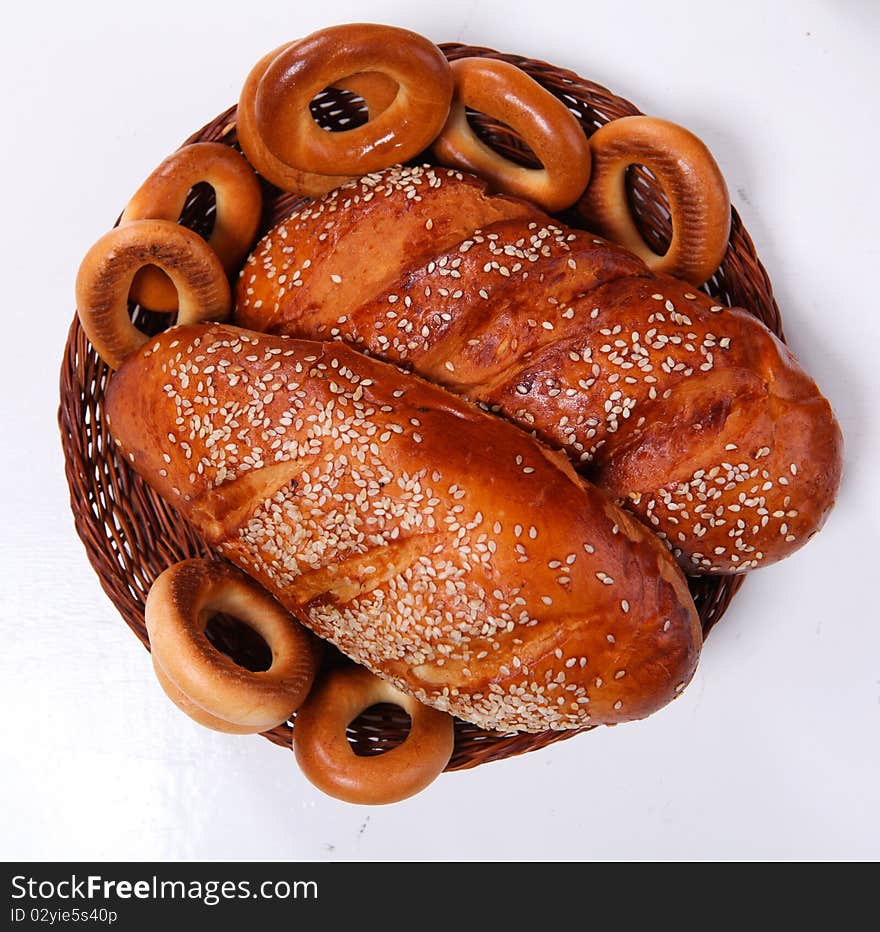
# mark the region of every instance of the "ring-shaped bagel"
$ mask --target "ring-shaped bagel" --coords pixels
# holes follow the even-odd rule
[[[323,29],[287,47],[270,63],[255,91],[255,128],[270,152],[285,163],[305,171],[321,174],[337,173],[363,175],[409,159],[425,149],[440,132],[448,115],[453,83],[448,61],[438,47],[425,38],[407,30],[372,24],[354,24]],[[361,126],[329,134],[315,122],[309,108],[310,101],[324,89],[358,73],[382,73],[398,85],[397,95],[385,110]]]
[[[294,725],[293,746],[297,760],[305,776],[316,786],[329,795],[348,802],[369,805],[392,803],[412,796],[426,787],[443,771],[452,753],[454,745],[453,719],[448,714],[426,706],[359,666],[336,668],[322,676],[297,714]],[[355,754],[346,737],[346,729],[363,711],[379,703],[390,703],[403,708],[411,718],[411,729],[402,744],[381,754],[364,757]]]
[[[197,183],[207,183],[213,188],[216,200],[215,224],[206,241],[217,254],[229,277],[237,271],[252,245],[258,229],[262,210],[262,196],[259,183],[253,169],[238,151],[221,143],[203,142],[183,147],[166,158],[148,177],[130,200],[119,223],[143,219],[178,220],[190,191]],[[166,275],[154,267],[147,266],[136,275],[131,292],[131,299],[152,311],[167,312],[177,310],[177,291]]]
[[[247,159],[260,175],[281,190],[317,198],[349,180],[354,176],[306,172],[279,159],[267,148],[257,128],[255,113],[255,98],[257,89],[269,66],[283,52],[298,43],[292,42],[279,47],[261,58],[251,70],[242,89],[237,110],[237,134],[239,143]],[[375,73],[356,74],[336,82],[335,87],[352,92],[363,99],[371,119],[383,112],[397,94],[397,84],[384,75]]]
[[[228,734],[252,734],[271,729],[273,725],[268,725],[264,728],[257,726],[237,725],[233,723],[212,715],[200,707],[181,691],[169,678],[157,661],[153,657],[153,667],[157,680],[167,697],[182,711],[197,723],[212,730]]]
[[[593,156],[593,170],[590,183],[578,207],[589,228],[623,246],[641,258],[653,271],[681,278],[700,286],[717,270],[727,250],[731,218],[729,193],[721,171],[706,145],[691,132],[674,123],[646,116],[630,116],[611,121],[589,138]],[[626,191],[626,170],[633,165],[644,165],[654,174],[667,196],[671,213],[672,237],[666,254],[658,255],[645,242],[633,218]]]
[[[482,176],[497,190],[527,199],[551,212],[571,206],[582,194],[590,178],[591,160],[589,143],[578,121],[562,102],[521,69],[504,61],[486,58],[465,58],[454,61],[451,66],[455,82],[455,91],[448,121],[432,148],[438,160],[446,165],[464,169]],[[479,139],[468,122],[466,111],[468,107],[482,112],[508,125],[524,139],[544,167],[538,169],[522,166],[506,158]]]
[[[162,572],[151,587],[146,606],[146,624],[154,659],[175,688],[208,715],[236,725],[262,732],[283,722],[301,705],[311,687],[318,667],[317,643],[311,634],[263,589],[234,567],[217,561],[193,559],[180,562]],[[212,614],[222,612],[240,619],[262,636],[272,652],[272,663],[266,671],[251,671],[239,665],[212,645],[204,632]]]
[[[198,234],[175,222],[164,220],[138,220],[116,227],[98,240],[87,253],[80,266],[76,282],[76,300],[79,319],[86,334],[103,360],[114,369],[148,340],[148,336],[135,327],[129,316],[128,299],[133,280],[140,269],[149,265],[155,265],[168,275],[178,294],[178,324],[184,324],[222,320],[230,314],[232,303],[231,292],[225,271],[215,252]]]

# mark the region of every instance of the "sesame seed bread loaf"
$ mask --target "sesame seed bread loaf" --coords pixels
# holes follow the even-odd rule
[[[500,414],[568,454],[575,466],[664,539],[687,573],[731,573],[768,565],[790,554],[820,529],[836,497],[841,474],[842,436],[828,402],[783,344],[751,314],[723,307],[684,282],[653,274],[639,259],[593,235],[566,227],[534,211],[499,217],[496,200],[511,211],[511,198],[475,197],[476,180],[444,169],[396,169],[352,182],[282,221],[261,240],[241,273],[236,296],[237,321],[304,338],[344,340],[373,355],[405,367]],[[355,280],[344,293],[333,290],[340,273],[328,274],[328,255],[344,254],[347,235],[371,193],[406,235],[380,241],[382,273]],[[360,243],[368,238],[371,219],[365,213],[357,231]],[[433,193],[415,209],[412,202],[425,190]],[[458,192],[468,209],[456,210]],[[456,243],[449,240],[471,224]]]
[[[294,296],[304,319],[314,312],[321,319],[329,305],[340,308],[353,306],[398,280],[408,264],[427,260],[438,251],[458,243],[478,225],[508,218],[541,218],[544,214],[521,199],[487,195],[485,183],[475,177],[451,170],[396,167],[360,180],[357,188],[339,187],[324,198],[308,203],[276,231],[277,254],[285,257],[281,266],[275,263],[275,252],[266,255],[261,275],[252,266],[261,262],[254,256],[242,289],[248,300],[242,302],[239,325],[269,333],[283,331],[286,325],[285,296]]]
[[[107,393],[108,423],[123,456],[219,551],[253,577],[316,633],[411,696],[489,729],[536,731],[620,722],[645,716],[672,700],[692,676],[702,644],[699,621],[681,570],[655,536],[579,477],[565,460],[525,432],[426,382],[338,343],[324,344],[255,333],[220,324],[178,327],[161,335],[127,359],[111,379]]]

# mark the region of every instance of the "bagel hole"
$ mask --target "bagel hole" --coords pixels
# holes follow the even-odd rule
[[[135,309],[132,315],[132,321],[137,328],[149,336],[153,336],[170,328],[176,321],[177,312],[155,312],[139,305],[134,305]]]
[[[268,644],[258,632],[236,617],[223,613],[215,613],[209,618],[205,630],[206,637],[213,646],[240,666],[252,672],[261,672],[269,669],[273,659],[272,652]]]
[[[322,91],[311,100],[309,107],[312,117],[319,126],[327,131],[336,132],[354,129],[367,123],[369,119],[369,111],[364,99],[351,91],[330,87]]]
[[[388,703],[380,703],[363,710],[347,727],[346,736],[356,756],[367,757],[379,755],[394,749],[404,742],[409,733],[411,726],[410,716],[401,707]]]
[[[475,135],[486,145],[504,157],[518,165],[532,169],[542,169],[543,165],[533,151],[517,132],[508,125],[482,112],[466,107],[466,118]]]
[[[199,182],[191,188],[185,199],[183,207],[177,221],[181,225],[191,229],[206,240],[212,235],[216,219],[216,195],[212,186],[205,182]],[[149,335],[153,335],[167,329],[176,322],[176,312],[157,312],[141,306],[139,315],[135,319],[135,325]],[[156,266],[147,266],[168,282],[169,287],[173,287],[167,275]],[[133,291],[138,288],[138,279],[142,276],[142,271],[137,273],[133,285]]]
[[[209,238],[213,231],[216,218],[216,195],[213,187],[208,182],[199,182],[191,188],[185,200],[178,222],[197,233],[205,239]]]
[[[635,164],[626,169],[625,186],[629,208],[635,224],[645,242],[655,254],[664,255],[668,250],[672,235],[671,212],[668,198],[659,180],[646,166]]]

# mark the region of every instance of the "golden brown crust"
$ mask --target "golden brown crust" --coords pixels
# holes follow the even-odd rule
[[[434,45],[416,34],[390,27],[356,25],[331,28],[281,46],[261,58],[251,70],[243,86],[237,110],[237,136],[247,159],[265,179],[283,190],[312,197],[322,195],[369,170],[408,159],[426,147],[441,128],[448,112],[452,81],[444,55]],[[309,101],[330,85],[362,96],[370,115],[367,125],[342,133],[328,133],[318,128],[309,111]]]
[[[566,227],[539,214],[497,219],[483,200],[467,208],[467,217],[481,230],[435,243],[415,209],[396,188],[383,201],[383,211],[390,217],[398,200],[406,241],[382,238],[382,275],[355,277],[340,304],[308,282],[304,289],[277,286],[277,271],[292,253],[301,264],[312,243],[296,223],[280,225],[259,244],[237,286],[237,315],[255,328],[267,327],[299,337],[344,340],[378,357],[400,364],[501,414],[565,452],[582,473],[609,490],[615,498],[666,539],[687,573],[730,573],[767,565],[795,551],[821,527],[835,499],[841,473],[842,437],[829,405],[795,359],[761,323],[744,311],[724,308],[682,281],[651,273],[638,258],[588,233]],[[347,257],[351,229],[366,239],[371,228],[353,199],[340,221],[328,208],[310,207],[339,257]],[[464,182],[447,178],[447,198],[432,211],[434,229],[459,216],[455,205]]]
[[[563,103],[522,70],[505,61],[479,57],[459,59],[451,63],[455,91],[448,119],[431,149],[442,164],[475,173],[489,182],[495,190],[525,198],[551,212],[568,208],[582,195],[590,177],[591,157],[590,146],[579,122]],[[471,108],[493,117],[519,133],[541,163],[541,168],[527,168],[502,156],[479,139],[468,122],[466,108]]]
[[[578,207],[588,227],[621,244],[644,260],[653,271],[678,277],[700,286],[719,268],[727,249],[731,218],[729,194],[721,171],[705,144],[691,132],[676,124],[656,118],[639,115],[613,120],[599,129],[589,140],[594,163],[589,185]],[[655,175],[668,198],[672,221],[672,239],[666,252],[660,256],[647,246],[633,219],[625,188],[625,173],[631,165],[644,165]]]
[[[135,327],[129,316],[128,299],[133,280],[143,267],[155,266],[167,275],[178,293],[178,323],[189,323],[211,319],[220,320],[228,316],[232,308],[231,293],[224,269],[216,254],[200,236],[187,228],[168,220],[136,220],[115,228],[99,239],[86,254],[78,271],[76,283],[76,304],[81,325],[100,356],[111,368],[118,368],[126,358],[146,342],[148,337]]]
[[[670,701],[691,677],[700,649],[699,621],[682,575],[659,540],[574,474],[566,462],[523,432],[437,388],[340,345],[290,340],[217,325],[179,328],[157,337],[113,377],[106,393],[111,431],[134,467],[232,561],[247,571],[320,636],[420,701],[490,728],[540,731],[641,718]]]
[[[320,315],[341,317],[371,294],[398,280],[409,264],[425,260],[439,249],[459,242],[477,226],[512,217],[544,217],[540,211],[516,199],[487,196],[485,182],[450,169],[399,166],[387,171],[364,177],[336,189],[320,201],[304,205],[261,240],[243,268],[238,283],[237,323],[268,332],[287,325],[287,306],[295,300],[301,316]]]
[[[302,772],[316,786],[329,795],[347,802],[364,805],[380,805],[400,801],[422,791],[443,771],[451,756],[454,746],[453,717],[420,703],[362,667],[350,666],[330,671],[322,676],[297,714],[293,735],[293,748]],[[357,756],[346,738],[346,727],[368,708],[379,703],[390,703],[403,708],[410,717],[410,731],[401,745],[377,755]]]
[[[448,114],[453,84],[448,62],[438,47],[422,36],[404,29],[374,24],[349,24],[322,29],[283,49],[268,66],[256,88],[253,111],[256,129],[268,150],[285,164],[319,174],[334,172],[362,174],[408,160],[426,148],[441,130]],[[346,78],[362,73],[382,73],[398,84],[399,91],[385,109],[363,125],[338,133],[327,133],[314,122],[308,104],[318,93]]]
[[[305,699],[316,675],[320,656],[318,644],[305,629],[266,592],[236,568],[218,561],[191,559],[170,566],[153,583],[146,603],[145,618],[154,664],[161,686],[178,707],[205,726],[234,733],[255,733],[269,730],[287,720]],[[239,665],[212,645],[204,632],[212,614],[220,612],[230,614],[254,629],[266,642],[272,654],[272,663],[267,670],[251,671]]]
[[[255,97],[259,84],[268,68],[277,56],[296,43],[286,43],[261,58],[249,72],[240,94],[236,118],[236,130],[239,143],[250,164],[268,181],[282,190],[313,197],[319,196],[350,180],[352,176],[340,175],[328,175],[306,172],[279,159],[267,148],[257,127],[255,112]],[[363,96],[369,100],[366,89]]]
[[[178,222],[191,188],[200,183],[209,183],[215,192],[216,209],[214,225],[206,241],[217,254],[228,276],[237,272],[253,243],[258,229],[262,208],[262,194],[254,171],[240,153],[228,146],[219,143],[203,142],[182,147],[164,160],[150,175],[132,197],[121,217],[120,224],[143,219],[160,219]],[[131,298],[142,306],[154,311],[169,312],[178,310],[177,290],[165,274],[155,267],[147,266],[137,273],[131,289]]]
[[[198,724],[209,729],[228,734],[253,734],[259,730],[252,725],[238,725],[210,714],[193,701],[175,685],[154,658],[153,667],[157,681],[165,694],[181,711]]]

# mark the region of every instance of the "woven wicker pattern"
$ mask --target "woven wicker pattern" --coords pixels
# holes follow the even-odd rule
[[[211,552],[192,530],[115,455],[106,425],[103,402],[109,372],[73,319],[61,367],[59,419],[75,526],[102,586],[134,634],[148,647],[143,614],[146,597],[154,578],[171,563]],[[449,44],[442,47],[450,59],[476,55],[500,58],[521,67],[568,105],[589,135],[608,120],[639,113],[635,106],[601,86],[546,63],[480,48]],[[721,267],[704,289],[724,303],[746,307],[781,337],[781,322],[768,277],[737,214],[734,209],[729,249]],[[456,722],[456,747],[447,770],[459,770],[544,747],[578,732],[505,735],[487,732],[463,722]],[[628,175],[629,197],[648,244],[661,252],[669,241],[670,227],[666,198],[653,177],[645,169],[633,168]],[[351,726],[349,736],[359,754],[376,753],[399,742],[406,734],[409,719],[399,710],[385,706],[369,710]],[[719,620],[743,581],[742,577],[701,577],[690,581],[705,633]],[[325,126],[348,129],[365,119],[361,102],[345,92],[327,92],[313,103],[313,114]],[[232,619],[216,619],[209,630],[216,644],[246,664],[260,667],[259,648]],[[528,164],[531,153],[510,130],[477,113],[472,118],[479,134],[507,155]],[[212,227],[214,204],[211,190],[201,185],[191,193],[181,221],[203,233]],[[229,109],[186,141],[217,141],[235,146],[235,108]],[[264,184],[266,203],[262,229],[267,229],[301,200]],[[141,328],[156,333],[169,321],[132,306],[132,314]],[[265,734],[270,741],[289,748],[291,727],[289,723]],[[330,650],[327,663],[347,662]],[[577,226],[577,218],[567,215],[564,219]]]

